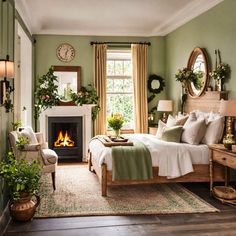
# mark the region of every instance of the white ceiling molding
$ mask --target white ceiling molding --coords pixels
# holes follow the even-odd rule
[[[72,0],[68,1],[64,0],[16,0],[16,8],[24,21],[29,30],[33,34],[46,34],[69,35],[118,36],[164,36],[206,11],[224,0],[135,0],[100,0],[99,4],[94,0]]]
[[[155,28],[152,34],[153,36],[157,34],[160,36],[164,36],[168,34],[196,17],[210,9],[218,4],[224,0],[207,0],[209,1],[203,0],[195,0],[193,1],[192,1],[174,15],[167,21]]]

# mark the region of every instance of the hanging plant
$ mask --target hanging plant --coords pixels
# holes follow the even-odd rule
[[[42,111],[43,111],[54,106],[58,105],[60,100],[59,100],[57,80],[57,76],[53,75],[54,71],[53,67],[50,67],[48,73],[38,78],[38,83],[36,87],[35,96],[35,119],[37,120]]]

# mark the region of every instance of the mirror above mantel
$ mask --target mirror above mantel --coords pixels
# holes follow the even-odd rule
[[[187,67],[190,71],[191,70],[196,73],[200,71],[202,75],[199,79],[198,77],[198,81],[197,85],[192,82],[188,85],[188,92],[191,97],[195,98],[199,97],[203,94],[206,89],[208,83],[209,69],[208,60],[206,51],[202,48],[196,47],[191,53],[188,62]]]
[[[75,105],[75,104],[72,100],[70,94],[71,92],[75,92],[78,93],[80,89],[80,75],[81,67],[79,66],[53,66],[54,70],[54,75],[56,75],[58,79],[58,93],[61,98],[60,105]]]

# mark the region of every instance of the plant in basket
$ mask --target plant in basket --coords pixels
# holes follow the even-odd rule
[[[10,213],[13,219],[19,221],[26,221],[32,219],[33,216],[38,205],[40,200],[37,194],[40,186],[41,170],[40,164],[35,159],[31,162],[26,162],[24,159],[20,160],[15,160],[13,152],[8,152],[6,161],[0,163],[0,175],[5,181],[7,185],[10,192],[10,200],[9,207]],[[37,201],[35,202],[30,199],[35,196]]]
[[[121,129],[123,125],[125,120],[124,121],[124,116],[122,114],[118,113],[114,113],[113,115],[113,113],[107,118],[108,124],[108,126],[113,129],[114,133],[115,133],[115,137],[118,138],[120,134],[120,129]]]

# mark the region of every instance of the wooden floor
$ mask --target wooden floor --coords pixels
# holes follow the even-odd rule
[[[196,193],[201,197],[222,211],[218,213],[185,214],[156,215],[142,216],[114,216],[92,217],[73,217],[61,218],[39,219],[35,219],[31,222],[23,223],[10,222],[5,234],[5,236],[75,236],[80,235],[93,236],[100,235],[104,236],[109,235],[115,236],[130,235],[162,235],[167,236],[180,235],[217,236],[236,235],[236,207],[234,206],[224,205],[209,196],[209,189],[207,184],[185,184],[187,188]]]

